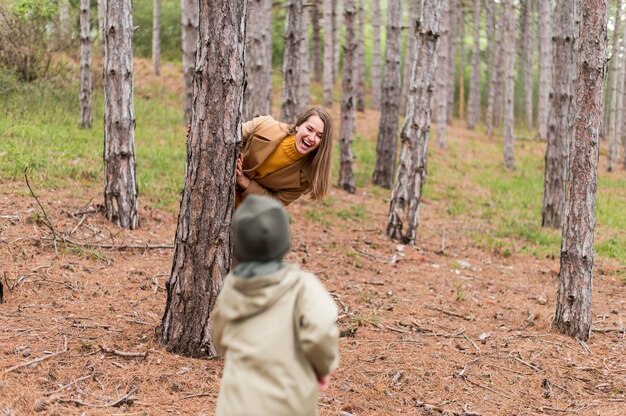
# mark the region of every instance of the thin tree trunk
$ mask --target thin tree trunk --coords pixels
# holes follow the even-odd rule
[[[459,61],[459,119],[465,119],[465,46],[464,13],[464,9],[462,6],[462,0],[460,0],[460,5],[458,12],[458,39]]]
[[[198,0],[181,0],[182,45],[182,63],[184,78],[184,118],[186,126],[191,123],[192,113],[193,87],[194,68],[197,48],[199,19],[198,16]]]
[[[57,39],[57,44],[60,50],[70,43],[70,5],[69,0],[59,0],[59,31]]]
[[[195,67],[193,112],[190,135],[187,142],[186,173],[178,220],[172,269],[168,284],[165,311],[157,333],[158,340],[168,351],[187,356],[199,357],[216,355],[211,336],[212,330],[210,314],[222,285],[222,280],[231,266],[232,239],[231,222],[234,204],[237,144],[241,142],[241,114],[245,75],[244,65],[246,3],[238,0],[223,0],[219,2],[199,0],[199,42]]]
[[[80,82],[79,105],[79,128],[91,128],[93,119],[92,112],[92,82],[91,65],[92,61],[91,54],[90,19],[89,8],[90,10],[90,0],[81,0],[80,7],[80,33],[81,49]]]
[[[444,69],[449,68],[448,55],[449,51],[450,35],[449,28],[451,19],[456,16],[455,11],[449,10],[445,1],[442,7],[442,13],[440,27],[440,37],[437,56],[437,67],[441,69],[436,72],[435,77],[436,88],[434,94],[434,111],[433,111],[437,132],[437,143],[439,147],[443,149],[447,148],[447,133],[449,90],[452,86],[452,80],[448,78],[448,72]]]
[[[355,193],[356,189],[353,168],[352,138],[355,120],[355,110],[356,98],[355,93],[356,85],[354,65],[357,53],[356,28],[357,11],[355,5],[355,0],[344,0],[344,13],[345,35],[342,89],[341,112],[341,121],[339,141],[340,153],[340,166],[338,186],[349,193]]]
[[[400,95],[399,112],[403,117],[406,113],[406,103],[408,95],[408,91],[410,82],[410,75],[413,58],[410,54],[415,49],[414,47],[415,37],[410,35],[406,37],[406,44],[404,62],[402,66],[402,90]],[[419,17],[419,9],[422,2],[417,0],[413,1],[408,1],[408,25],[407,29],[409,34],[414,33],[416,23]]]
[[[448,125],[452,125],[453,116],[455,105],[456,87],[455,83],[456,71],[456,65],[457,51],[456,38],[458,30],[458,16],[460,7],[459,2],[461,0],[448,0],[450,13],[449,18],[449,30],[448,41],[449,47],[448,62],[448,78],[447,83],[448,87],[447,121]]]
[[[607,24],[607,0],[579,0],[581,23],[579,35],[580,44],[578,62],[578,75],[576,79],[575,94],[576,115],[573,128],[573,142],[570,147],[569,178],[569,186],[561,248],[561,261],[556,309],[553,325],[561,332],[584,341],[590,337],[592,321],[592,289],[594,253],[593,249],[595,225],[595,207],[596,203],[599,133],[602,116],[604,85],[606,70]]]
[[[611,172],[615,164],[618,162],[615,157],[615,151],[619,149],[620,136],[621,126],[618,127],[618,120],[619,116],[618,107],[618,83],[621,78],[621,70],[620,59],[618,59],[619,37],[619,33],[621,25],[621,0],[617,0],[614,24],[612,53],[610,61],[611,63],[609,74],[610,84],[611,82],[610,91],[609,120],[608,131],[608,156],[607,171]]]
[[[514,136],[514,92],[515,86],[514,82],[515,46],[515,36],[516,32],[515,25],[515,8],[513,0],[506,0],[503,6],[507,9],[505,26],[504,31],[505,41],[504,39],[505,59],[504,69],[505,73],[504,98],[504,141],[503,156],[505,167],[511,170],[515,169],[513,144]]]
[[[495,97],[494,106],[493,127],[500,127],[502,124],[504,101],[504,68],[506,51],[504,46],[506,37],[504,29],[506,25],[506,10],[508,9],[503,6],[503,2],[501,2],[499,8],[498,29],[500,35],[497,39],[497,46],[498,60],[496,64],[496,68]]]
[[[381,66],[380,43],[380,0],[372,0],[372,18],[373,40],[372,63],[371,86],[371,107],[374,109],[380,109],[381,91]]]
[[[138,198],[134,136],[135,120],[133,94],[132,27],[131,0],[105,0],[105,29],[104,92],[104,171],[105,182],[104,193],[104,209],[107,218],[122,228],[135,229],[139,227],[138,206]]]
[[[525,5],[526,25],[526,30],[523,42],[525,55],[524,56],[525,61],[524,68],[524,82],[525,104],[526,123],[528,129],[533,129],[533,85],[534,67],[535,45],[536,36],[535,35],[535,10],[536,4],[534,0],[527,0],[521,5]]]
[[[499,69],[497,66],[501,49],[498,42],[496,42],[496,33],[495,29],[496,23],[496,3],[492,0],[487,0],[488,26],[488,42],[489,58],[488,73],[489,81],[488,88],[487,107],[485,119],[487,136],[491,139],[494,119],[494,111],[498,74]]]
[[[398,130],[399,105],[401,70],[401,41],[402,21],[401,0],[388,0],[388,14],[386,34],[387,41],[382,89],[382,100],[381,113],[376,151],[376,160],[372,180],[374,184],[390,189],[392,185],[396,161]]]
[[[574,86],[577,70],[577,64],[576,51],[577,47],[576,4],[574,0],[557,0],[554,17],[553,56],[553,90],[551,96],[551,105],[549,111],[543,197],[542,204],[542,227],[561,228],[563,224],[567,175],[568,153],[572,135],[574,95]]]
[[[319,9],[321,0],[313,0],[311,4],[312,39],[312,61],[314,80],[319,83],[322,79],[322,50],[320,33],[321,35],[320,16],[321,14]]]
[[[364,45],[364,22],[365,14],[363,6],[363,0],[358,0],[357,29],[357,51],[355,68],[356,72],[356,110],[360,112],[365,112],[365,68]]]
[[[152,41],[152,56],[153,70],[156,75],[160,75],[160,0],[153,0],[153,18]]]
[[[434,89],[434,80],[437,63],[436,59],[439,36],[439,25],[443,7],[447,0],[424,0],[421,16],[415,31],[410,35],[415,36],[415,51],[410,55],[414,57],[410,78],[409,95],[407,102],[407,113],[401,133],[402,148],[399,167],[390,202],[389,217],[386,233],[393,239],[414,246],[419,218],[419,206],[427,171],[427,152],[430,128],[432,94]]]
[[[298,88],[300,84],[300,80],[301,60],[308,63],[308,59],[299,59],[304,34],[302,30],[303,20],[303,0],[289,0],[287,7],[286,26],[284,38],[283,79],[282,86],[281,115],[282,121],[288,123],[295,123],[299,108],[299,93]]]
[[[296,115],[305,112],[309,105],[310,97],[310,63],[309,40],[308,31],[311,14],[309,12],[309,7],[304,7],[303,3],[303,15],[300,17],[301,21],[301,25],[298,29],[301,40],[299,46],[300,50],[297,58],[296,58],[300,69],[297,73],[298,84],[297,89],[298,98],[296,107],[297,111]],[[293,120],[295,122],[295,116]]]
[[[333,0],[323,0],[323,13],[324,35],[324,48],[323,53],[324,55],[323,77],[323,102],[326,107],[332,107],[334,82],[333,73],[334,38],[333,11]]]
[[[342,37],[343,19],[343,0],[333,0],[334,6],[335,4],[334,11],[335,22],[334,29],[334,48],[333,69],[334,79],[338,76],[340,67],[339,67],[341,47],[342,43],[341,41]]]
[[[480,83],[480,26],[481,0],[474,0],[473,15],[473,35],[472,64],[472,75],[468,100],[468,105],[467,124],[469,129],[474,129],[481,116]]]
[[[98,16],[98,39],[100,46],[100,51],[104,57],[104,0],[97,0]]]
[[[543,0],[538,2],[539,4],[540,35],[539,50],[539,78],[538,95],[537,112],[538,140],[546,140],[547,132],[547,123],[549,100],[549,92],[551,88],[551,59],[552,53],[551,49],[552,43],[550,40],[552,37],[552,0]]]
[[[271,114],[271,101],[272,96],[271,89],[272,82],[271,77],[272,62],[271,51],[271,14],[272,0],[248,0],[246,39],[246,56],[247,86],[244,93],[243,108],[243,120],[247,121],[258,116]]]

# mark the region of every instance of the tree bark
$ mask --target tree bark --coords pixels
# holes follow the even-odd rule
[[[468,104],[467,125],[469,129],[474,129],[476,124],[480,120],[481,114],[480,85],[480,26],[481,0],[474,0],[473,9],[473,37],[472,62],[472,75],[468,100]]]
[[[533,97],[534,89],[533,85],[534,69],[535,44],[536,40],[535,31],[535,10],[536,4],[534,0],[526,0],[521,4],[525,8],[522,15],[526,17],[526,30],[523,35],[524,55],[524,87],[526,124],[528,129],[533,129]]]
[[[323,102],[326,107],[331,107],[333,99],[334,78],[333,75],[334,37],[333,12],[333,0],[323,0],[323,14],[324,36],[324,47],[323,54],[324,58],[323,73]]]
[[[487,34],[488,38],[489,61],[488,70],[489,82],[488,87],[487,108],[485,117],[486,131],[487,136],[491,139],[494,119],[494,112],[498,75],[499,69],[497,65],[500,59],[501,47],[501,42],[496,40],[496,3],[491,0],[487,0],[488,26]]]
[[[344,0],[344,13],[345,35],[342,89],[341,112],[341,121],[339,141],[340,153],[340,166],[338,186],[349,193],[355,193],[356,190],[354,177],[353,166],[352,138],[355,120],[355,110],[356,98],[355,93],[356,85],[354,65],[357,51],[356,34],[356,17],[357,11],[355,5],[355,0]]]
[[[615,17],[614,22],[613,41],[613,45],[611,53],[609,76],[611,85],[610,90],[609,120],[608,133],[608,150],[607,171],[611,172],[615,164],[618,162],[615,157],[616,150],[619,151],[621,127],[618,123],[619,116],[618,105],[618,99],[619,95],[618,88],[618,83],[621,78],[621,66],[618,57],[619,33],[621,25],[621,0],[617,0]],[[619,90],[623,89],[623,80],[622,86]]]
[[[294,123],[296,115],[305,112],[309,105],[310,97],[310,62],[309,39],[308,33],[310,18],[310,8],[302,5],[303,14],[300,18],[301,20],[301,24],[298,29],[301,38],[297,60],[299,67],[297,74],[297,92],[298,96],[296,108],[297,108],[296,114],[293,119]]]
[[[91,128],[93,119],[92,112],[92,92],[93,88],[92,83],[91,65],[92,61],[91,55],[90,16],[89,12],[90,0],[81,0],[80,7],[80,35],[81,47],[80,82],[79,105],[79,128]]]
[[[356,63],[354,67],[356,72],[355,76],[356,82],[356,110],[360,112],[365,112],[365,68],[364,45],[364,24],[365,14],[363,4],[363,0],[358,0],[357,25],[357,46]]]
[[[542,203],[542,227],[559,228],[563,226],[563,221],[567,175],[568,151],[572,135],[574,95],[574,86],[577,70],[577,53],[576,0],[557,0],[554,17],[553,56],[553,79],[548,122],[543,198]]]
[[[281,121],[288,123],[294,123],[296,119],[299,108],[299,92],[301,63],[299,57],[304,34],[302,30],[303,20],[303,0],[289,0],[287,7],[286,28],[285,30],[284,41],[283,77],[282,88],[281,113]],[[307,62],[309,60],[301,59]]]
[[[153,0],[153,18],[152,41],[152,56],[153,70],[156,76],[160,75],[160,9],[160,0]]]
[[[503,6],[507,9],[504,33],[505,38],[504,42],[505,58],[504,70],[505,72],[504,98],[504,141],[503,154],[504,164],[507,169],[511,170],[515,170],[513,141],[514,139],[514,91],[515,87],[514,80],[515,42],[515,36],[516,32],[515,25],[515,8],[513,0],[506,0]]]
[[[320,16],[321,14],[319,9],[320,5],[320,0],[313,0],[311,4],[312,39],[312,61],[314,80],[319,83],[322,79],[322,50],[320,33],[321,35]]]
[[[247,121],[258,116],[271,114],[271,87],[272,83],[271,76],[272,63],[271,48],[271,14],[272,0],[248,0],[246,39],[246,59],[247,85],[244,93],[243,108],[243,120]]]
[[[448,89],[447,120],[448,125],[452,124],[454,110],[455,106],[456,88],[455,82],[456,72],[456,63],[457,51],[456,38],[458,30],[459,0],[448,0],[448,8],[450,12],[448,24],[449,24],[449,32],[448,39],[449,49],[448,60],[449,62],[447,71],[448,73],[448,78],[447,83],[449,87]]]
[[[381,91],[381,66],[380,43],[380,0],[372,0],[372,18],[373,40],[372,62],[371,85],[371,107],[374,109],[380,109]]]
[[[333,70],[334,78],[338,77],[339,71],[340,56],[342,41],[341,43],[341,38],[343,23],[343,0],[333,0],[334,8],[334,15],[335,19],[334,30],[334,47]]]
[[[448,114],[449,90],[453,85],[453,79],[449,79],[448,73],[445,69],[450,67],[448,60],[450,37],[450,21],[457,14],[446,6],[450,5],[445,3],[442,6],[442,13],[440,25],[440,36],[437,57],[437,67],[441,69],[436,72],[435,77],[436,88],[434,94],[434,111],[433,111],[437,132],[437,143],[439,147],[443,149],[447,148],[447,134]]]
[[[402,66],[402,88],[400,96],[399,109],[399,114],[405,117],[406,111],[406,104],[410,80],[411,66],[414,58],[409,54],[416,49],[414,47],[415,38],[410,35],[406,37],[406,44],[404,62]],[[408,25],[407,29],[409,34],[414,33],[416,23],[419,17],[421,1],[414,0],[416,1],[408,1]]]
[[[459,69],[459,105],[458,110],[460,119],[465,119],[465,61],[466,57],[465,48],[465,23],[463,3],[462,0],[459,0],[460,7],[458,9],[458,27],[457,25],[458,33],[458,37]]]
[[[139,228],[138,199],[134,135],[135,121],[133,94],[132,27],[132,13],[130,0],[105,0],[105,46],[104,75],[104,170],[105,185],[104,190],[104,207],[106,217],[120,227],[134,229]]]
[[[197,46],[198,38],[198,0],[181,0],[182,44],[182,63],[184,78],[184,118],[186,126],[191,123],[192,114],[193,84],[194,70]]]
[[[539,76],[537,111],[537,122],[538,130],[537,134],[539,140],[546,140],[547,132],[547,123],[549,100],[549,92],[551,88],[551,58],[552,54],[551,47],[552,43],[550,40],[552,37],[552,0],[539,1],[540,38],[539,47]]]
[[[191,357],[216,356],[211,336],[212,324],[209,318],[222,284],[222,280],[231,266],[232,239],[231,222],[235,196],[236,161],[238,156],[237,143],[241,143],[241,123],[242,101],[245,78],[244,62],[246,3],[238,0],[224,0],[220,2],[200,0],[199,5],[200,26],[197,58],[195,66],[193,114],[187,145],[186,173],[178,220],[172,269],[167,288],[167,300],[162,321],[157,330],[158,341],[169,351]]]
[[[569,178],[569,185],[561,247],[561,261],[556,309],[553,325],[561,332],[584,341],[590,337],[592,322],[592,286],[593,274],[595,215],[599,134],[602,117],[603,97],[606,68],[607,28],[607,0],[580,0],[580,18],[578,69],[575,88],[575,105],[576,113],[573,129],[573,141],[570,147]]]
[[[402,23],[401,0],[388,0],[388,14],[386,34],[387,42],[382,89],[382,100],[381,113],[376,151],[376,160],[372,180],[374,184],[390,189],[393,182],[393,177],[395,168],[398,133],[398,125],[401,71],[401,39]]]
[[[419,216],[419,206],[427,170],[427,154],[430,126],[432,93],[434,89],[434,76],[437,66],[436,58],[439,36],[439,27],[442,10],[447,0],[424,0],[420,18],[412,35],[415,36],[415,51],[410,55],[415,58],[412,66],[407,104],[407,113],[401,133],[402,148],[398,173],[390,201],[389,220],[386,232],[391,238],[414,246]]]
[[[104,56],[104,0],[97,0],[98,16],[98,40],[100,45],[100,49],[103,56]]]

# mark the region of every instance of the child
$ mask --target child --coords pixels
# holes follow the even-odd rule
[[[224,357],[225,363],[216,412],[216,416],[281,416],[316,415],[318,390],[325,390],[328,384],[328,375],[338,364],[338,350],[337,307],[318,279],[313,274],[300,270],[297,266],[281,262],[290,247],[289,225],[285,210],[279,202],[267,197],[251,195],[238,207],[233,217],[234,233],[234,254],[239,262],[225,279],[213,313],[213,341],[218,353]]]

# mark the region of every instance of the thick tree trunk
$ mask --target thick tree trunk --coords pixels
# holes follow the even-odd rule
[[[123,228],[135,229],[139,227],[138,206],[138,198],[134,136],[135,120],[133,94],[132,27],[131,0],[105,0],[105,37],[104,84],[104,174],[105,181],[104,194],[104,204],[105,214],[108,219]]]
[[[498,66],[500,51],[501,51],[500,42],[496,42],[496,33],[495,29],[496,23],[496,3],[490,0],[487,1],[488,25],[487,35],[489,55],[488,74],[489,80],[488,87],[487,108],[485,117],[486,131],[487,137],[492,138],[492,133],[494,118],[494,111],[498,74],[499,69]]]
[[[476,124],[480,119],[481,115],[480,84],[480,26],[481,0],[474,0],[473,11],[473,40],[472,59],[472,75],[468,100],[468,104],[467,125],[469,129],[474,129]]]
[[[159,341],[168,350],[187,357],[216,356],[211,336],[212,324],[209,318],[224,278],[231,264],[232,240],[231,222],[234,204],[237,144],[241,142],[241,121],[242,101],[245,78],[244,64],[246,3],[238,0],[224,0],[220,2],[200,0],[199,7],[200,26],[197,58],[195,66],[193,114],[190,135],[187,142],[187,156],[184,188],[180,206],[171,276],[167,285],[167,298],[164,315],[157,331]]]
[[[356,27],[357,11],[355,5],[355,0],[344,0],[344,13],[345,35],[342,88],[341,113],[341,121],[339,141],[340,153],[340,166],[338,186],[349,193],[355,193],[356,189],[353,168],[353,163],[352,138],[355,120],[355,110],[356,98],[355,93],[356,85],[354,65],[356,58],[357,51],[356,34]]]
[[[297,110],[296,115],[305,112],[309,105],[310,97],[310,67],[309,38],[308,33],[310,18],[309,7],[305,8],[303,3],[303,15],[300,17],[301,21],[301,25],[298,30],[302,31],[300,34],[301,38],[297,60],[299,67],[297,74],[298,81],[297,90],[298,97],[296,106]],[[295,116],[293,120],[295,122]]]
[[[258,116],[271,114],[271,71],[272,67],[271,58],[271,14],[272,0],[248,0],[246,39],[246,59],[247,85],[244,93],[243,108],[243,120],[247,121]]]
[[[390,189],[392,184],[395,167],[398,130],[399,107],[401,70],[401,39],[402,23],[401,0],[388,0],[388,14],[386,34],[387,42],[382,89],[382,104],[376,152],[376,160],[372,180],[374,184]]]
[[[436,125],[437,133],[437,143],[439,147],[443,149],[447,148],[447,133],[449,90],[453,85],[453,80],[448,78],[448,73],[445,69],[449,67],[448,56],[449,51],[450,35],[449,28],[451,19],[456,15],[454,11],[448,9],[445,1],[442,7],[442,13],[440,25],[440,36],[437,57],[437,66],[440,70],[436,71],[435,78],[436,86],[433,101],[433,117]]]
[[[334,82],[333,71],[334,39],[333,10],[333,0],[323,0],[323,13],[324,35],[324,47],[323,54],[324,58],[323,73],[323,102],[326,107],[332,107]]]
[[[546,140],[547,132],[547,123],[549,100],[549,92],[551,89],[551,76],[552,72],[551,68],[552,44],[551,40],[552,38],[552,0],[539,1],[539,16],[540,24],[539,29],[540,33],[539,50],[539,62],[537,116],[537,124],[538,130],[537,135],[539,140]]]
[[[374,109],[380,109],[381,91],[381,66],[380,43],[380,0],[372,0],[372,18],[373,40],[372,62],[371,85],[371,107]]]
[[[322,79],[322,57],[321,32],[320,19],[321,13],[319,9],[321,0],[313,0],[311,4],[312,39],[312,68],[314,76],[314,80],[319,83]]]
[[[356,80],[356,110],[360,112],[365,112],[365,67],[364,44],[364,26],[365,14],[363,4],[363,0],[358,0],[357,25],[357,47],[356,62],[354,68],[356,72],[355,76]]]
[[[595,217],[597,182],[599,132],[602,118],[603,97],[606,68],[607,28],[607,0],[580,0],[580,19],[578,69],[575,88],[575,103],[576,113],[573,129],[573,141],[570,147],[569,176],[568,181],[569,185],[561,247],[561,264],[559,276],[560,281],[557,297],[556,311],[553,324],[561,332],[581,340],[586,340],[590,337],[592,321],[592,287],[593,273]]]
[[[302,31],[303,19],[303,0],[289,0],[287,7],[286,26],[284,40],[283,77],[282,88],[281,111],[281,121],[288,123],[294,123],[300,108],[299,103],[299,90],[300,80],[301,60],[308,63],[308,59],[300,58],[301,48],[301,44],[306,33]]]
[[[410,35],[406,37],[406,44],[404,60],[402,67],[402,88],[400,96],[399,111],[400,115],[404,116],[406,113],[406,104],[410,80],[411,66],[414,58],[409,54],[416,49],[414,47],[415,38]],[[409,34],[414,33],[416,23],[419,17],[421,1],[408,1],[408,24],[407,30]]]
[[[190,124],[192,116],[193,84],[194,70],[197,46],[198,38],[198,0],[181,0],[182,46],[182,63],[184,78],[184,118],[186,126]]]
[[[608,122],[608,155],[607,171],[612,172],[614,165],[618,162],[615,158],[616,144],[619,151],[620,136],[621,127],[618,123],[619,116],[618,105],[618,99],[619,95],[618,88],[618,83],[621,78],[621,68],[618,50],[621,22],[621,0],[617,0],[615,17],[614,21],[613,42],[610,62],[611,64],[609,74],[610,84],[609,124]]]
[[[420,18],[412,35],[416,37],[415,50],[411,55],[415,60],[412,66],[407,104],[407,113],[401,133],[402,148],[398,173],[390,201],[389,220],[386,232],[391,238],[414,246],[419,216],[419,209],[427,168],[426,160],[430,128],[431,105],[437,61],[436,57],[439,37],[439,27],[442,10],[447,8],[442,6],[449,0],[424,0]]]
[[[343,25],[343,0],[333,0],[334,8],[334,15],[335,19],[334,30],[334,45],[333,70],[334,78],[338,77],[339,71],[340,55],[342,42],[341,41],[341,37]]]
[[[91,128],[93,119],[92,112],[92,81],[91,66],[92,60],[91,55],[90,16],[89,12],[90,0],[81,0],[80,7],[80,34],[81,48],[80,81],[79,104],[79,128]]]
[[[160,13],[160,0],[153,0],[153,18],[152,41],[152,56],[153,70],[156,75],[160,75]]]
[[[516,31],[515,24],[515,8],[513,0],[506,0],[502,5],[507,9],[504,33],[505,38],[504,43],[505,61],[504,68],[505,74],[504,97],[504,141],[503,154],[504,164],[506,168],[511,170],[515,169],[513,141],[514,139],[514,92],[515,86],[514,82],[515,38]]]
[[[544,187],[542,205],[542,227],[559,228],[563,226],[563,221],[567,175],[568,150],[572,135],[574,84],[577,72],[576,51],[577,47],[576,2],[572,0],[557,0],[554,17],[553,56],[553,88],[551,96],[551,105],[549,110],[545,164]]]

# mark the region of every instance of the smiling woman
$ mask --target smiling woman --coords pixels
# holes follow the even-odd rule
[[[330,179],[332,139],[332,119],[326,111],[318,108],[311,108],[298,117],[294,125],[283,124],[269,116],[258,117],[241,125],[244,149],[237,163],[237,186],[236,205],[251,194],[271,196],[287,206],[304,194],[310,194],[313,199],[322,199],[326,196]]]

